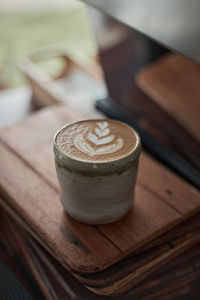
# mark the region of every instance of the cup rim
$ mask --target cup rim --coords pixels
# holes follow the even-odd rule
[[[132,127],[125,123],[117,120],[102,118],[104,119],[88,118],[86,119],[76,120],[76,121],[68,123],[58,130],[57,131],[54,136],[54,153],[56,158],[59,162],[61,165],[73,170],[73,169],[93,171],[97,172],[99,168],[99,170],[103,171],[103,169],[109,169],[107,170],[108,172],[111,166],[113,168],[116,164],[120,169],[120,166],[124,168],[127,164],[133,163],[137,160],[140,154],[141,150],[141,140],[139,135],[136,130],[132,128]],[[131,130],[136,138],[136,144],[132,151],[127,155],[124,157],[120,158],[116,158],[112,160],[104,161],[99,161],[101,160],[96,161],[77,159],[65,153],[57,147],[56,139],[59,133],[67,127],[77,123],[90,121],[94,121],[98,122],[103,121],[108,121],[106,120],[111,120],[115,122],[119,123]]]

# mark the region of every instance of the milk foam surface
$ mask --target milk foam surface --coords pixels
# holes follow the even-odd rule
[[[132,128],[120,122],[113,120],[85,120],[68,125],[59,132],[56,137],[56,144],[59,150],[64,154],[76,160],[84,161],[99,162],[107,162],[120,159],[125,157],[133,152],[136,146],[137,138],[135,133]]]

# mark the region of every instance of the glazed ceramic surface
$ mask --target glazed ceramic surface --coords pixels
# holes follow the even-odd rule
[[[132,128],[122,122],[111,120],[84,120],[66,126],[59,131],[55,136],[54,149],[57,173],[61,190],[61,200],[66,211],[70,216],[79,221],[91,224],[101,224],[113,222],[119,219],[127,213],[133,203],[135,182],[136,181],[139,157],[141,150],[141,145],[139,136]]]

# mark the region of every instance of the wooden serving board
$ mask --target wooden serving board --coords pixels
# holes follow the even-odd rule
[[[0,210],[0,223],[1,229],[0,236],[0,241],[9,253],[11,248],[13,253],[18,254],[18,261],[26,262],[26,270],[28,266],[32,272],[45,296],[47,300],[60,299],[72,299],[76,300],[87,299],[108,299],[107,297],[96,295],[88,290],[80,283],[65,269],[43,249],[19,226],[4,212]],[[167,299],[179,299],[179,296],[187,294],[187,299],[193,299],[193,295],[198,295],[200,270],[200,263],[199,253],[200,245],[198,245],[176,258],[172,262],[168,262],[166,266],[162,267],[140,284],[114,298],[119,300],[140,299],[156,299],[167,296]],[[181,226],[181,230],[173,229],[170,233],[165,235],[165,242],[172,240],[180,235],[196,229],[199,229],[200,223],[193,220],[186,222],[184,226]],[[145,253],[136,256],[137,262],[141,261],[142,256],[151,259],[149,251],[145,251],[154,245],[151,243],[141,249]],[[115,276],[116,270],[116,268],[109,268],[110,277]],[[126,259],[127,265],[131,265],[132,256]],[[121,274],[127,266],[121,264]],[[193,287],[196,281],[197,287]],[[199,217],[193,217],[198,220]]]
[[[199,103],[200,99],[200,67],[189,60],[179,55],[171,54],[163,57],[139,72],[136,78],[136,81],[139,87],[154,101],[177,121],[200,143],[200,107]]]
[[[117,262],[170,229],[196,213],[200,210],[200,197],[198,191],[176,176],[145,154],[141,156],[139,174],[134,204],[130,212],[121,220],[116,223],[98,226],[92,226],[80,223],[70,218],[64,211],[59,198],[59,189],[54,166],[53,145],[52,137],[59,128],[68,122],[80,119],[79,115],[64,105],[46,109],[33,115],[25,121],[19,124],[0,131],[0,192],[3,198],[2,205],[15,216],[29,231],[65,268],[80,275],[100,271]]]
[[[117,296],[141,283],[150,275],[161,267],[166,265],[176,258],[182,253],[186,251],[194,245],[200,242],[200,235],[199,231],[200,225],[200,214],[192,218],[192,222],[190,220],[181,225],[177,226],[172,230],[135,251],[130,255],[107,269],[95,274],[80,275],[74,274],[76,278],[80,280],[89,289],[97,294],[111,296]]]
[[[199,231],[200,225],[200,214],[198,214],[177,226],[171,230],[138,249],[123,259],[103,271],[89,274],[81,274],[72,271],[73,276],[75,277],[90,290],[99,295],[113,296],[120,295],[126,291],[142,282],[151,274],[167,264],[196,244],[200,242],[200,235]],[[0,199],[1,204],[18,223],[46,248],[43,242],[21,217],[9,206],[7,202]]]

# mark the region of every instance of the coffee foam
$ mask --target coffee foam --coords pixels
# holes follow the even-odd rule
[[[135,133],[132,128],[123,123],[117,121],[111,120],[87,120],[83,121],[80,121],[69,125],[63,128],[57,135],[55,140],[57,148],[64,154],[76,160],[84,161],[99,162],[103,162],[117,160],[125,157],[132,153],[136,146],[137,138]]]

